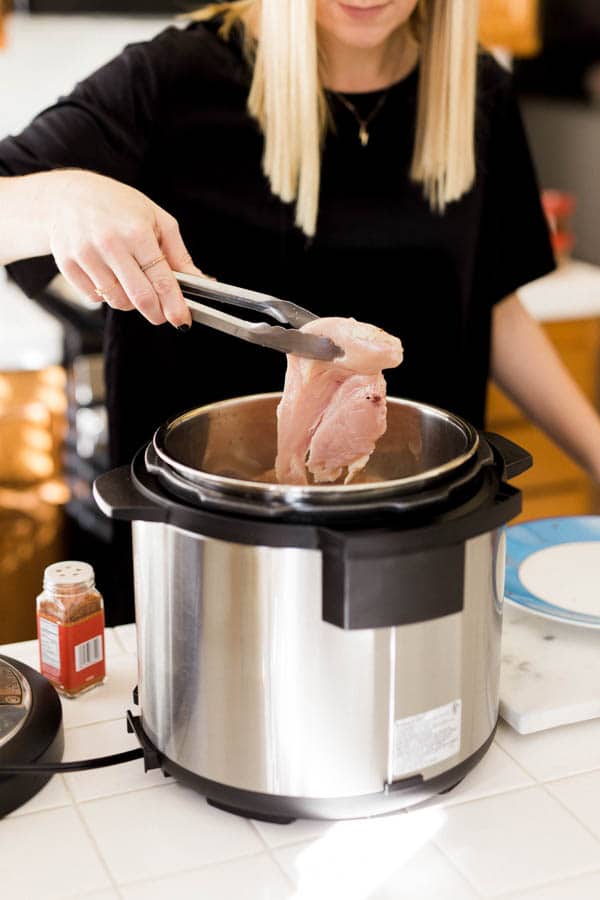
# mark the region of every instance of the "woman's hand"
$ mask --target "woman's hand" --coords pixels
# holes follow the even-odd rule
[[[52,189],[45,192],[44,202],[47,206],[48,238],[51,251],[61,272],[72,285],[94,300],[105,300],[113,309],[124,310],[138,309],[152,324],[159,325],[169,321],[174,327],[189,326],[192,319],[172,270],[199,275],[204,274],[195,267],[181,237],[177,221],[138,190],[109,178],[92,172],[76,170],[52,172]]]

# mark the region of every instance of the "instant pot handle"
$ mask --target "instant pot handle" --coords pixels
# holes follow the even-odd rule
[[[529,452],[515,443],[503,436],[492,432],[483,432],[484,437],[493,450],[496,461],[500,463],[501,467],[499,474],[502,480],[509,480],[517,476],[530,468],[533,463],[533,458]]]
[[[368,530],[317,528],[319,549],[322,553],[322,620],[346,630],[389,627],[418,623],[462,611],[464,599],[466,543],[473,537],[494,532],[521,512],[521,491],[495,477],[492,481],[493,494],[489,495],[490,485],[482,487],[482,497],[470,499],[464,506],[462,515],[451,514],[432,517],[430,521],[404,529],[373,528]]]
[[[323,595],[322,616],[324,621],[346,630],[391,627],[417,623],[459,612],[463,606],[463,592],[465,551],[463,543],[407,549],[403,547],[402,534],[384,531],[347,533],[320,528],[320,546],[323,556],[323,570],[322,587]]]
[[[102,475],[95,479],[93,486],[93,496],[101,511],[108,517],[112,519],[130,521],[137,520],[142,521],[163,522],[167,520],[167,508],[154,503],[140,492],[133,482],[130,465],[125,465]]]

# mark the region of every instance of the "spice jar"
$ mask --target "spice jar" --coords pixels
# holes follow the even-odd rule
[[[74,697],[103,682],[105,678],[104,611],[103,598],[96,588],[94,570],[89,564],[75,561],[64,561],[47,567],[44,574],[43,590],[37,599],[37,617],[40,660],[40,671],[65,696]]]

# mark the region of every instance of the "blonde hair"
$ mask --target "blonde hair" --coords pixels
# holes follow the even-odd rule
[[[285,202],[296,202],[296,223],[309,237],[315,234],[318,214],[322,146],[328,125],[327,102],[319,76],[319,56],[316,21],[316,0],[232,0],[232,2],[214,3],[191,16],[201,21],[223,14],[222,30],[226,36],[237,23],[243,24],[247,51],[253,62],[254,70],[247,108],[261,126],[265,141],[263,168],[274,194]],[[478,0],[420,0],[409,24],[420,46],[420,69],[415,141],[410,176],[421,184],[432,209],[443,213],[447,204],[460,198],[472,185],[475,175],[475,154],[474,150]],[[260,37],[258,41],[252,40],[250,24]]]

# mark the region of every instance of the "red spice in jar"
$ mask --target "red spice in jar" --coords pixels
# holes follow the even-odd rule
[[[74,697],[105,681],[104,612],[103,598],[96,588],[94,570],[89,564],[75,561],[66,561],[51,565],[45,569],[43,590],[37,599],[37,618],[41,673],[65,696]]]

